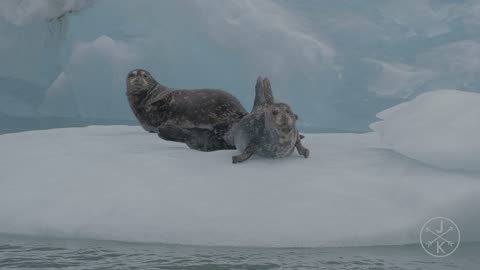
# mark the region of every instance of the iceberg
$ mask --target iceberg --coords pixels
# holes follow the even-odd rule
[[[465,241],[480,241],[480,218],[476,209],[480,202],[480,156],[478,115],[480,82],[478,78],[480,45],[479,0],[445,1],[411,0],[401,3],[377,0],[357,2],[348,1],[194,0],[190,1],[66,0],[5,0],[0,2],[0,133],[37,128],[97,124],[107,125],[37,131],[0,135],[0,232],[67,237],[186,244],[248,246],[337,246],[417,243],[419,230],[425,221],[436,216],[446,216],[458,223]],[[300,117],[300,130],[361,131],[368,133],[306,134],[305,145],[312,151],[309,160],[295,155],[281,160],[253,159],[242,165],[231,165],[231,157],[236,151],[205,153],[193,151],[180,144],[163,141],[135,126],[111,126],[134,118],[126,102],[124,80],[128,71],[138,67],[148,69],[162,83],[177,88],[222,88],[237,96],[248,109],[252,103],[255,78],[260,74],[270,78],[278,101],[288,102]]]
[[[376,115],[382,120],[369,126],[376,131],[385,147],[406,156],[440,168],[480,171],[480,144],[477,140],[480,136],[480,126],[477,121],[480,114],[480,94],[476,93],[454,90],[438,90],[423,94],[410,101],[397,105]]]
[[[307,134],[304,143],[312,151],[308,160],[295,154],[286,159],[272,160],[255,157],[243,164],[230,164],[235,151],[200,152],[191,150],[182,144],[164,141],[136,126],[91,126],[83,128],[68,128],[0,135],[0,148],[4,154],[0,164],[0,232],[60,237],[104,239],[130,241],[209,245],[295,247],[325,246],[394,245],[418,242],[419,232],[424,222],[435,216],[446,216],[454,220],[460,227],[464,241],[480,240],[480,218],[473,208],[479,205],[480,183],[478,175],[469,174],[432,167],[382,147],[379,136],[374,132],[362,134]]]

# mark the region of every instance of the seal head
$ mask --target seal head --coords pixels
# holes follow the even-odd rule
[[[128,73],[127,78],[127,93],[134,94],[132,93],[138,92],[147,91],[158,84],[148,71],[141,69],[135,69]]]
[[[135,116],[145,130],[149,132],[156,132],[157,129],[150,119],[147,111],[150,107],[150,102],[154,96],[158,95],[162,92],[162,88],[160,84],[154,79],[148,71],[141,69],[135,69],[128,73],[126,80],[127,90],[126,94],[128,98],[129,104]]]

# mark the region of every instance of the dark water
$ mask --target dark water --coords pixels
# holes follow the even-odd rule
[[[373,247],[327,248],[255,248],[188,246],[161,244],[149,244],[91,240],[50,239],[13,235],[0,234],[0,269],[433,269],[458,269],[467,270],[480,269],[480,243],[470,243],[461,245],[457,251],[449,257],[441,259],[431,257],[424,252],[419,245]]]

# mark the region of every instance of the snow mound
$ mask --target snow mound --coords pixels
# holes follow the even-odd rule
[[[231,157],[236,151],[223,151],[205,153],[187,149],[184,145],[161,140],[138,127],[116,126],[73,128],[0,135],[0,148],[4,154],[0,161],[0,232],[69,237],[211,245],[260,246],[330,246],[416,243],[419,231],[424,222],[435,216],[447,216],[456,221],[465,240],[479,240],[480,217],[476,211],[463,211],[466,207],[479,204],[480,181],[475,177],[430,167],[387,150],[379,149],[380,143],[376,134],[307,134],[304,143],[312,152],[308,160],[295,154],[284,160],[270,160],[254,157],[243,164],[231,165]]]
[[[406,156],[440,168],[453,169],[480,170],[480,124],[479,120],[480,114],[480,94],[476,93],[453,90],[439,90],[423,94],[411,101],[403,103],[379,113],[377,117],[384,120],[373,124],[369,126],[378,133],[386,147]]]

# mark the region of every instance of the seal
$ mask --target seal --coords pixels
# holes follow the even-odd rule
[[[239,163],[248,159],[255,153],[268,158],[283,158],[289,156],[296,148],[299,154],[308,159],[309,154],[309,150],[302,145],[301,140],[303,137],[296,128],[297,115],[293,113],[289,105],[284,103],[275,103],[274,100],[270,82],[267,78],[258,77],[255,88],[256,92],[254,105],[251,113],[246,116],[239,122],[233,126],[231,131],[227,136],[233,137],[234,144],[242,153],[232,157],[232,163]]]
[[[145,130],[151,132],[156,132],[160,138],[167,140],[186,143],[190,148],[203,151],[212,151],[224,149],[235,149],[234,144],[225,142],[224,135],[233,125],[248,114],[237,98],[225,91],[214,89],[171,89],[157,82],[149,72],[143,69],[135,69],[128,73],[126,81],[129,105],[137,119]]]

